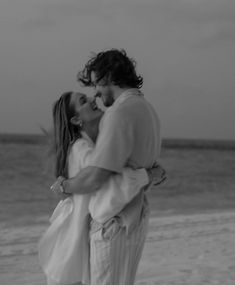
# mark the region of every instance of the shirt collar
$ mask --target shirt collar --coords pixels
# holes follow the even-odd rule
[[[138,96],[143,96],[143,94],[139,89],[135,88],[131,88],[129,89],[128,89],[121,93],[119,97],[116,99],[114,103],[115,105],[118,104],[122,103],[124,101],[129,97],[133,95]]]

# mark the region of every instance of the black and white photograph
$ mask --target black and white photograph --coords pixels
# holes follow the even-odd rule
[[[235,32],[235,0],[21,0],[0,0],[0,198],[0,285],[235,285]]]

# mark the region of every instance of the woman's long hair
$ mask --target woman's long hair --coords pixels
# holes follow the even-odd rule
[[[75,111],[73,107],[70,102],[71,96],[74,92],[67,92],[62,94],[60,98],[54,103],[53,108],[53,114],[54,134],[54,138],[53,147],[55,155],[55,173],[56,177],[61,176],[68,177],[68,168],[67,161],[70,148],[73,142],[81,136],[80,131],[81,131],[79,127],[74,125],[70,122],[71,118],[75,115]]]

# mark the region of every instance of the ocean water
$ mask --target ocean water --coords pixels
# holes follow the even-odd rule
[[[165,183],[152,189],[148,194],[152,211],[152,215],[165,215],[181,213],[187,213],[202,211],[215,211],[219,209],[232,209],[235,205],[235,149],[228,144],[212,147],[211,141],[209,147],[199,145],[199,142],[186,145],[186,141],[177,141],[179,144],[174,144],[168,140],[163,147],[160,162],[167,172],[167,179]],[[0,143],[0,170],[1,186],[0,191],[1,195],[0,204],[0,222],[9,223],[13,225],[17,223],[30,223],[41,217],[49,216],[57,203],[58,202],[49,189],[54,180],[53,169],[53,160],[48,155],[49,146],[43,136],[25,136],[1,136]]]

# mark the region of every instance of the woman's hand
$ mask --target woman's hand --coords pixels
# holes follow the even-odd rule
[[[54,182],[50,188],[51,191],[61,200],[63,200],[70,196],[72,195],[70,194],[65,192],[63,186],[63,182],[65,179],[64,177],[60,176],[59,176],[55,182]]]
[[[147,169],[147,174],[148,172],[150,182],[148,183],[151,185],[158,185],[162,183],[166,180],[166,172],[164,168],[162,168],[162,166],[156,163],[155,163],[153,167],[149,169]]]

